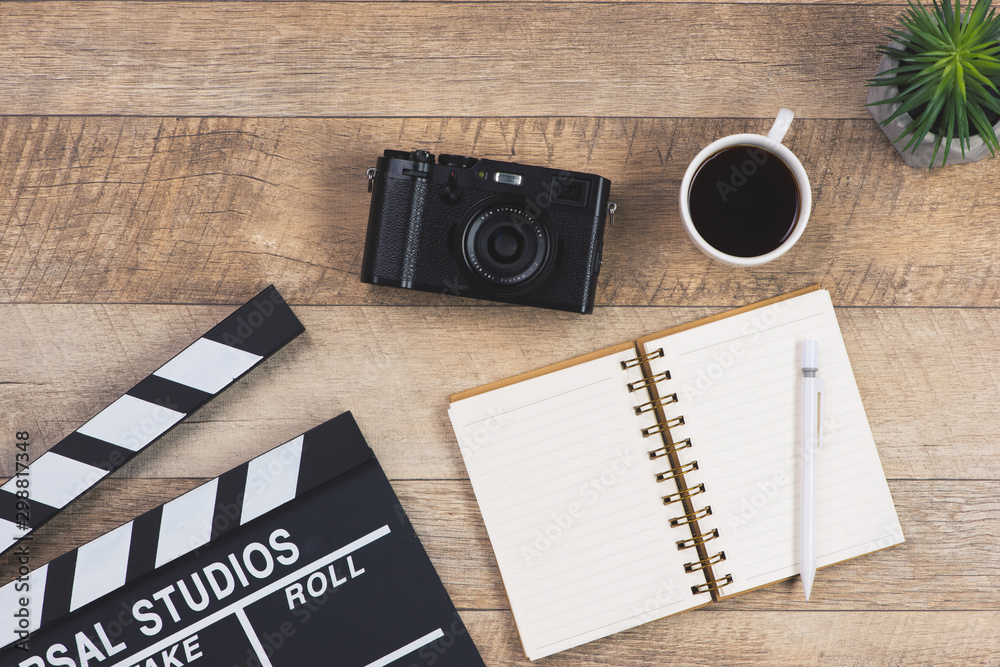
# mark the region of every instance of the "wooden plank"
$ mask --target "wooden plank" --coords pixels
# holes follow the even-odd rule
[[[848,665],[968,666],[995,665],[1000,636],[1000,611],[962,612],[766,612],[710,613],[711,606],[672,618],[663,619],[544,659],[546,667],[648,667],[655,664],[676,667],[702,667],[706,665],[736,665],[751,667],[773,667],[777,665],[805,665],[829,667]],[[462,611],[461,615],[488,666],[506,667],[535,665],[523,656],[512,618],[503,611]]]
[[[696,250],[684,234],[678,212],[678,187],[689,160],[712,139],[738,132],[766,132],[767,120],[604,119],[582,118],[526,119],[148,119],[142,118],[0,118],[0,221],[0,302],[89,302],[232,303],[265,280],[279,281],[287,297],[296,303],[479,306],[484,302],[359,283],[369,203],[364,172],[384,149],[413,147],[594,172],[609,177],[619,209],[617,226],[608,230],[597,296],[598,305],[744,305],[817,282],[831,290],[836,305],[1000,306],[995,220],[1000,218],[1000,202],[992,196],[1000,165],[992,161],[931,171],[907,168],[872,121],[796,120],[785,142],[802,158],[813,182],[814,212],[802,240],[788,255],[764,267],[736,269],[716,264]]]
[[[370,0],[248,0],[248,2],[267,3],[285,3],[289,4],[298,2],[331,3],[354,2],[359,3],[372,1]],[[843,5],[848,3],[836,0],[790,0],[789,4]],[[729,4],[764,4],[768,0],[700,0],[707,3],[714,2],[725,2]],[[582,3],[593,4],[596,0],[541,0],[545,2],[574,3]],[[393,0],[401,3],[410,2],[430,1],[442,3],[457,2],[464,2],[468,0]],[[906,7],[905,0],[884,0],[878,5],[897,5],[902,8]],[[527,3],[532,2],[536,3],[540,0],[479,0],[483,3],[496,2],[522,2]],[[648,4],[676,2],[682,2],[686,0],[642,0]],[[598,0],[603,3],[620,3],[631,2],[635,0]],[[195,2],[213,2],[219,0],[181,0],[186,3]]]
[[[122,473],[136,477],[214,476],[350,408],[391,478],[463,479],[466,474],[446,412],[448,395],[717,312],[706,308],[605,308],[588,317],[524,308],[302,307],[292,304],[307,328],[302,336],[127,465]],[[1000,479],[994,424],[1000,422],[1000,311],[989,309],[886,309],[852,308],[837,311],[887,477],[903,479]],[[84,422],[232,310],[223,306],[0,305],[0,366],[5,372],[0,388],[0,433],[32,432],[36,456]],[[0,475],[13,474],[14,458],[0,453]]]
[[[1000,555],[993,546],[1000,531],[1000,499],[995,498],[996,481],[893,481],[890,487],[906,540],[905,544],[818,571],[810,603],[805,601],[798,578],[783,582],[724,601],[710,607],[714,612],[820,610],[996,610],[994,578],[1000,569]],[[393,481],[401,501],[454,600],[460,608],[509,608],[484,526],[468,481]],[[663,586],[683,585],[676,573],[664,572]],[[642,608],[653,617],[660,604],[653,594]]]
[[[863,118],[863,84],[877,62],[876,48],[900,6],[782,4],[780,8],[754,4],[704,3],[586,4],[572,11],[557,3],[485,3],[237,3],[11,2],[0,5],[0,90],[18,92],[4,97],[4,114],[64,114],[306,116],[458,115],[463,116],[614,116],[771,117],[778,103],[790,106],[806,117]]]
[[[906,539],[905,544],[819,571],[810,603],[804,600],[800,583],[793,579],[710,606],[710,613],[729,614],[752,611],[816,612],[872,610],[899,611],[996,611],[995,578],[1000,566],[1000,556],[994,546],[1000,531],[1000,502],[994,492],[996,481],[893,481],[890,486]],[[456,605],[461,609],[510,609],[471,487],[466,480],[393,480],[393,485],[420,538]],[[84,543],[195,486],[202,480],[184,479],[127,480],[111,479],[37,532],[31,546],[31,568],[38,567],[71,548]],[[14,578],[17,564],[11,554],[0,563],[0,583]],[[653,617],[658,604],[654,595],[642,608]],[[664,572],[664,585],[671,585],[672,573]]]

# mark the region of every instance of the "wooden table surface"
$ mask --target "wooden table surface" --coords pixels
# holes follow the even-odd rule
[[[1000,233],[999,163],[993,160],[932,171],[907,168],[869,117],[863,102],[884,33],[905,4],[842,1],[440,2],[0,2],[0,476],[14,473],[14,432],[30,431],[36,457],[263,287],[274,282],[306,325],[306,333],[43,528],[33,544],[34,567],[347,409],[353,410],[488,665],[528,665],[446,412],[449,394],[723,310],[817,283],[830,289],[906,539],[906,544],[820,572],[808,604],[796,580],[643,626],[545,659],[539,665],[1000,665],[1000,443]],[[365,173],[385,148],[416,148],[596,172],[612,180],[619,221],[607,234],[594,314],[583,316],[372,286],[358,280],[369,204]],[[723,134],[766,131],[779,105],[798,113],[786,140],[812,178],[815,210],[800,243],[782,259],[755,269],[729,269],[702,256],[684,235],[676,206],[685,166],[700,148]],[[14,578],[9,557],[0,564],[0,583]]]

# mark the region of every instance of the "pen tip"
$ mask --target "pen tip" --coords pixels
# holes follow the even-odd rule
[[[815,572],[813,571],[809,571],[807,572],[803,572],[801,577],[804,589],[805,596],[805,600],[809,602],[811,591],[812,585],[814,580]]]

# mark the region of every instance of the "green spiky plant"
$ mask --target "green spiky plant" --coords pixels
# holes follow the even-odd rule
[[[888,38],[899,44],[880,48],[879,52],[896,58],[899,65],[879,74],[868,82],[868,86],[895,86],[898,92],[894,97],[871,104],[899,104],[898,108],[882,122],[883,126],[909,112],[912,118],[896,141],[911,137],[904,149],[915,152],[927,133],[934,129],[937,135],[931,160],[932,165],[944,140],[943,166],[956,134],[964,158],[966,149],[970,146],[970,134],[978,133],[994,157],[1000,149],[988,112],[1000,116],[1000,92],[996,86],[1000,81],[1000,19],[991,7],[991,0],[977,0],[970,10],[971,0],[962,11],[961,0],[933,0],[933,9],[929,10],[919,1],[908,0],[909,7],[899,20],[903,29],[889,29]]]

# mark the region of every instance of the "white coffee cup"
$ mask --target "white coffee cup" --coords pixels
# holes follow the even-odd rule
[[[680,210],[686,232],[694,243],[703,253],[720,262],[734,266],[755,266],[769,262],[785,254],[800,238],[807,224],[812,204],[810,183],[804,168],[798,158],[781,142],[794,117],[794,112],[786,108],[781,108],[767,136],[755,134],[737,134],[724,137],[713,142],[700,151],[688,166],[680,186]],[[690,189],[695,176],[701,167],[709,158],[723,150],[733,146],[754,146],[763,148],[779,157],[789,168],[795,179],[799,194],[799,209],[794,226],[790,234],[778,247],[762,255],[745,257],[728,254],[714,247],[703,238],[694,225],[690,210]]]

